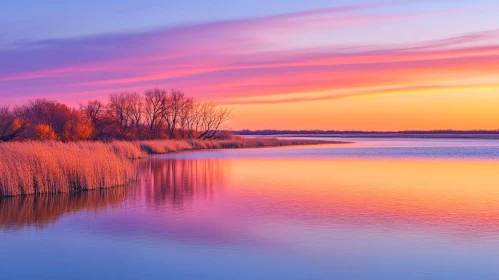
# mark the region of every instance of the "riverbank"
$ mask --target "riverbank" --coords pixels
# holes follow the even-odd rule
[[[163,140],[141,141],[117,141],[108,143],[98,142],[74,142],[70,143],[54,142],[16,142],[0,143],[0,196],[10,196],[49,193],[60,193],[93,189],[101,189],[125,185],[136,179],[137,175],[134,159],[144,158],[152,154],[160,154],[183,151],[206,149],[221,149],[273,147],[299,145],[340,144],[346,142],[334,141],[286,139],[267,138],[238,138],[229,140]]]

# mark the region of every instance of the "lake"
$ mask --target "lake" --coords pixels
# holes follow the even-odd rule
[[[139,181],[131,186],[68,194],[17,197],[0,199],[0,279],[312,279],[499,279],[499,140],[347,139],[351,144],[254,149],[197,151],[156,156],[139,162],[141,172]]]

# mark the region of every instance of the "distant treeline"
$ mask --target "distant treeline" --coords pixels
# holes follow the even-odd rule
[[[370,135],[405,135],[403,134],[412,135],[425,135],[446,134],[451,135],[474,134],[486,134],[495,135],[499,134],[499,130],[430,130],[426,131],[418,130],[396,131],[366,131],[352,130],[348,131],[326,130],[240,130],[231,132],[237,135],[307,135],[351,135],[355,134]]]
[[[231,118],[231,110],[211,102],[200,102],[192,98],[187,97],[180,91],[174,90],[168,91],[156,88],[143,93],[127,92],[110,94],[107,103],[95,100],[80,104],[78,108],[73,108],[61,103],[44,99],[38,99],[30,101],[25,105],[12,106],[0,105],[0,142],[20,140],[58,140],[62,141],[101,140],[107,141],[116,140],[165,139],[215,139],[223,137],[226,123]]]

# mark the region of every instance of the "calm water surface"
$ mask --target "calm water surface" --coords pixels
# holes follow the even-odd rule
[[[47,196],[0,199],[0,279],[499,279],[499,142],[483,140],[424,140],[354,139],[354,144],[238,150],[199,151],[158,156],[141,162],[141,180],[132,186],[107,190]]]

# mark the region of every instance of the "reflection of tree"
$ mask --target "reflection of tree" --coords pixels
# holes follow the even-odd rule
[[[147,204],[151,204],[155,206],[161,206],[169,203],[175,207],[183,205],[187,201],[191,201],[195,198],[203,200],[208,200],[212,199],[216,188],[222,187],[223,182],[225,165],[218,160],[214,159],[176,159],[166,160],[152,158],[145,165],[140,184],[140,188],[133,190],[141,193],[134,195],[139,195],[144,197]]]
[[[68,213],[77,212],[82,210],[91,211],[97,211],[107,207],[119,205],[126,195],[127,187],[118,187],[109,189],[56,194],[46,195],[37,195],[21,196],[6,198],[0,198],[0,228],[19,228],[30,225],[39,226],[45,226],[50,223],[54,222],[62,215]]]

